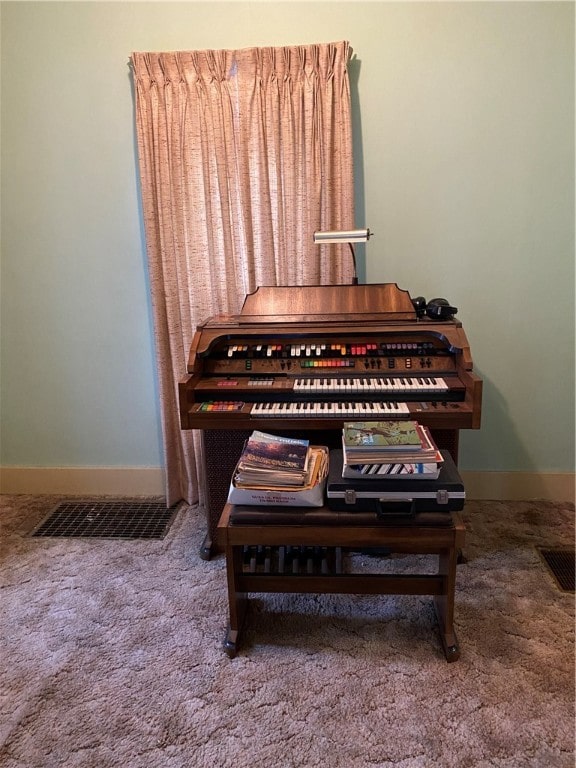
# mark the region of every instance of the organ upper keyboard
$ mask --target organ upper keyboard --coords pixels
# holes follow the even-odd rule
[[[343,421],[352,419],[413,418],[430,427],[440,448],[448,448],[457,461],[459,429],[480,427],[482,382],[474,372],[470,348],[462,325],[458,320],[438,321],[417,317],[409,295],[394,284],[337,286],[262,287],[247,296],[240,315],[216,316],[198,326],[191,345],[187,367],[189,373],[179,384],[181,428],[203,430],[208,512],[213,531],[226,498],[229,479],[246,437],[254,429],[285,434],[306,435],[314,442],[339,444]]]

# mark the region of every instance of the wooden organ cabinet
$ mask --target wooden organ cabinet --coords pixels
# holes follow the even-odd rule
[[[482,382],[474,372],[469,345],[461,323],[454,318],[440,321],[417,317],[409,293],[392,284],[284,287],[261,287],[246,297],[240,315],[212,317],[197,328],[190,350],[186,378],[179,383],[181,429],[202,429],[207,532],[200,555],[207,560],[215,550],[215,529],[227,498],[231,476],[247,437],[256,429],[271,433],[307,437],[316,444],[340,447],[343,421],[412,418],[429,427],[439,448],[448,449],[457,464],[459,429],[479,429],[481,416]]]

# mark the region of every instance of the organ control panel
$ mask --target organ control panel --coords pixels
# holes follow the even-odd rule
[[[393,284],[339,286],[262,287],[247,296],[240,315],[213,317],[198,327],[193,339],[188,360],[188,375],[179,384],[181,428],[202,430],[205,442],[206,484],[214,486],[210,463],[221,477],[223,448],[235,442],[229,468],[231,474],[246,436],[255,429],[282,434],[304,435],[325,443],[332,432],[337,446],[345,419],[413,418],[430,427],[440,448],[448,447],[457,461],[458,430],[480,427],[482,382],[474,372],[470,348],[462,325],[457,319],[437,320],[417,317],[409,294]],[[227,496],[227,484],[212,513],[214,526]]]

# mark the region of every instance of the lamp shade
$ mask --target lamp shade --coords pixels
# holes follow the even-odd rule
[[[357,230],[339,231],[318,231],[314,233],[314,242],[318,244],[347,243],[351,243],[366,242],[369,238],[371,233],[370,233],[369,229],[355,229]]]

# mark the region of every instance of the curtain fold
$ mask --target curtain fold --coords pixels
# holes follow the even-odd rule
[[[239,312],[245,295],[261,285],[292,285],[349,283],[353,272],[344,246],[315,246],[312,233],[319,229],[349,229],[354,228],[352,144],[349,83],[347,65],[351,50],[347,41],[316,45],[131,54],[135,96],[135,113],[142,205],[152,301],[166,472],[166,501],[170,505],[183,498],[189,502],[203,501],[201,441],[197,433],[179,429],[178,381],[185,376],[189,349],[196,326],[214,314]]]

